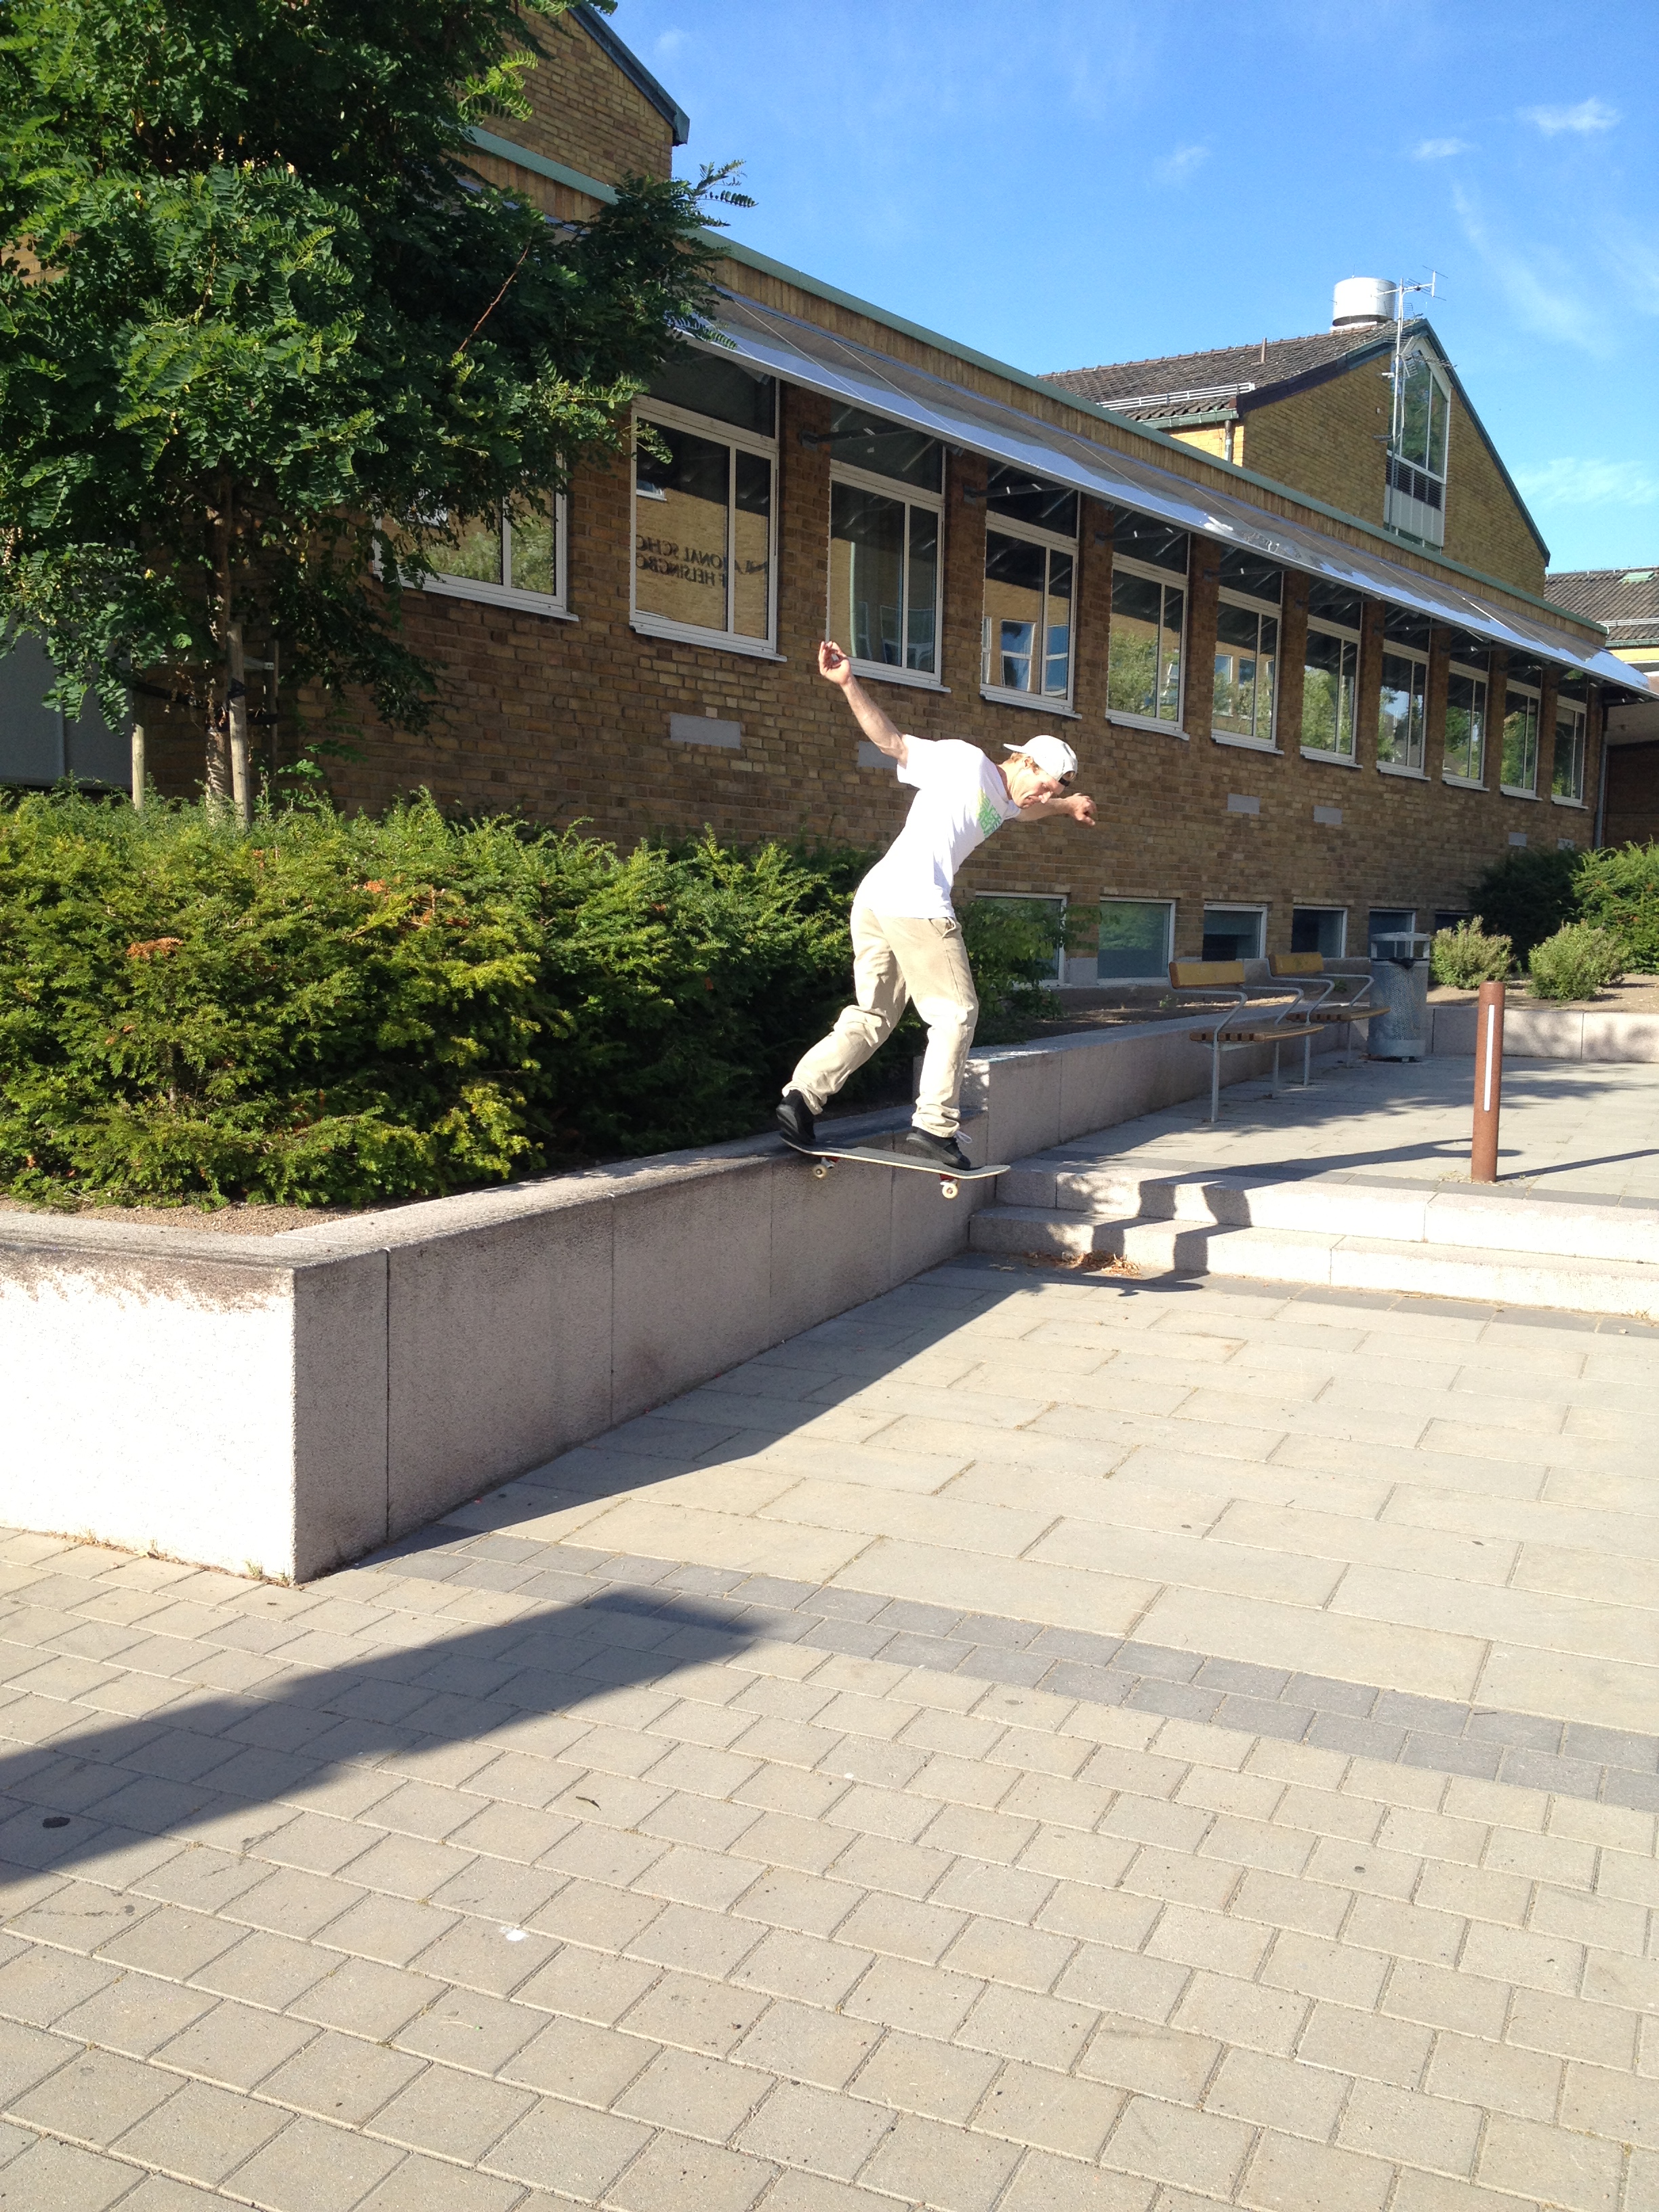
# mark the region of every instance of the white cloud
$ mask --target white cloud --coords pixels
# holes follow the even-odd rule
[[[1443,160],[1473,150],[1469,143],[1454,137],[1425,139],[1413,149],[1413,159],[1424,161]]]
[[[1645,507],[1659,503],[1659,477],[1631,462],[1559,458],[1540,465],[1515,470],[1516,480],[1525,498],[1541,507]]]
[[[1195,143],[1179,147],[1156,165],[1156,173],[1160,180],[1168,183],[1181,183],[1196,172],[1210,157],[1210,149],[1207,145]]]
[[[1544,248],[1532,261],[1492,234],[1476,200],[1460,186],[1454,186],[1453,200],[1466,237],[1501,289],[1522,326],[1547,337],[1577,347],[1600,358],[1611,350],[1603,319],[1583,298],[1571,264],[1558,252]]]
[[[1540,106],[1520,110],[1521,118],[1535,125],[1545,135],[1553,137],[1565,132],[1588,135],[1610,130],[1620,121],[1620,112],[1593,96],[1573,106]]]
[[[653,50],[654,58],[664,60],[670,59],[690,43],[690,34],[682,28],[672,28],[660,35],[654,42]]]

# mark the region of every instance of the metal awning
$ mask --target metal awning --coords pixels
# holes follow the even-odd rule
[[[945,441],[1067,485],[1110,504],[1132,507],[1221,542],[1249,549],[1289,568],[1328,578],[1533,657],[1545,658],[1633,691],[1644,689],[1625,662],[1540,618],[1488,605],[1448,575],[1432,577],[1287,519],[1269,514],[1243,500],[1122,453],[744,297],[726,292],[716,321],[738,357],[755,369],[912,426]]]

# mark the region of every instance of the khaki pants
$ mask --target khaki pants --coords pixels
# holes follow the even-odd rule
[[[915,1126],[944,1138],[954,1135],[960,1123],[959,1101],[965,1061],[980,1010],[959,924],[956,920],[878,915],[860,904],[850,917],[856,1004],[843,1010],[831,1033],[805,1054],[787,1086],[799,1092],[815,1115],[886,1039],[911,1000],[927,1027],[928,1039],[913,1119]]]

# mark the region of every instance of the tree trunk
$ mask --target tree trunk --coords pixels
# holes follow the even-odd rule
[[[230,744],[229,680],[227,677],[224,697],[216,702],[210,687],[205,750],[204,798],[214,811],[240,799],[235,789]],[[231,551],[231,483],[228,476],[221,479],[217,507],[210,509],[214,544],[216,595],[213,629],[228,658],[232,578]]]
[[[131,729],[131,802],[135,809],[142,810],[145,801],[145,790],[147,777],[146,740],[144,726],[135,719]]]
[[[228,624],[228,672],[226,713],[234,801],[239,818],[245,827],[252,821],[252,794],[248,745],[243,629],[240,621]]]

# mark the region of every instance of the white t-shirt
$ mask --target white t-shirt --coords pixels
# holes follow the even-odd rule
[[[951,887],[955,874],[965,859],[998,828],[1019,814],[996,767],[976,746],[961,740],[924,740],[908,736],[906,761],[898,767],[898,779],[919,790],[899,836],[859,886],[854,902],[896,917],[949,918],[952,915]]]

